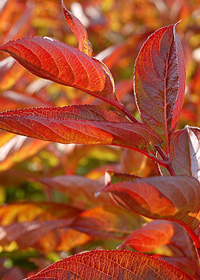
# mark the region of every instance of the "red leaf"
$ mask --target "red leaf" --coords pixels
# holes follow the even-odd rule
[[[92,57],[92,46],[89,40],[88,39],[87,31],[86,30],[82,23],[69,11],[67,10],[63,1],[63,0],[62,1],[62,5],[65,18],[69,26],[71,27],[72,31],[77,38],[79,43],[79,50],[89,56]]]
[[[7,52],[13,57],[24,67],[33,74],[39,77],[82,90],[94,96],[101,98],[108,98],[115,99],[112,82],[109,75],[104,70],[96,61],[78,50],[61,42],[45,37],[27,37],[17,40],[8,42],[5,44],[0,46],[0,50]]]
[[[135,94],[138,107],[142,120],[161,136],[164,142],[163,146],[169,153],[170,139],[175,129],[177,122],[183,103],[185,87],[185,68],[183,52],[180,41],[175,31],[176,24],[159,29],[151,35],[143,45],[136,61],[134,77]]]
[[[150,280],[148,279],[165,280],[186,280],[193,279],[179,269],[165,262],[140,253],[119,250],[117,251],[113,250],[113,251],[98,250],[79,254],[69,257],[54,264],[48,267],[34,276],[27,278],[31,280],[42,279],[76,279],[93,280],[121,279],[125,280],[136,279]]]
[[[173,223],[168,221],[162,221],[158,220],[160,221],[153,221],[148,223],[144,226],[134,231],[131,235],[126,238],[124,242],[120,245],[120,248],[124,248],[127,245],[131,246],[134,249],[140,252],[148,252],[153,250],[160,246],[164,245],[169,243],[174,233]]]
[[[186,126],[183,130],[176,131],[174,135],[172,149],[173,147],[172,160],[172,164],[175,171],[177,175],[187,175],[192,176],[199,180],[200,182],[200,168],[199,170],[200,162],[200,129],[198,128]]]
[[[197,228],[199,224],[200,207],[199,203],[200,199],[200,184],[195,178],[187,176],[174,176],[164,177],[158,176],[160,177],[154,177],[141,179],[137,179],[132,182],[124,182],[113,184],[109,184],[103,191],[110,192],[119,199],[120,199],[125,206],[138,213],[153,219],[165,219],[175,221],[188,226],[193,229]]]
[[[28,136],[43,140],[58,142],[68,144],[66,143],[88,144],[92,145],[94,144],[115,145],[129,147],[133,149],[140,150],[146,153],[151,150],[154,151],[151,145],[158,145],[161,143],[156,134],[152,131],[145,124],[135,123],[131,123],[122,115],[96,106],[88,105],[70,106],[61,108],[57,107],[51,108],[38,108],[19,110],[9,111],[0,113],[0,128],[10,132]]]

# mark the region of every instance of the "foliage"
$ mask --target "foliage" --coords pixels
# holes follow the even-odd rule
[[[199,39],[196,13],[199,1],[157,1],[137,0],[132,3],[120,1],[93,1],[69,2],[67,8],[63,2],[51,0],[33,1],[7,0],[0,4],[1,61],[0,66],[0,103],[2,109],[0,113],[0,198],[2,205],[0,209],[0,253],[2,261],[1,277],[5,279],[116,279],[199,279],[200,240],[198,231],[200,222],[200,195],[199,170],[200,160],[199,100]],[[131,71],[134,64],[133,85]],[[66,29],[66,23],[75,36]],[[185,90],[186,69],[187,73],[187,86]],[[66,22],[61,17],[61,8]],[[69,11],[70,6],[75,15]],[[86,250],[91,252],[80,253]]]

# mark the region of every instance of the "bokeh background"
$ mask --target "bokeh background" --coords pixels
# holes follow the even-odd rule
[[[21,279],[38,271],[50,264],[65,257],[82,251],[102,248],[114,249],[122,242],[125,237],[144,223],[144,219],[124,209],[118,209],[108,195],[102,195],[98,199],[94,199],[94,193],[104,185],[105,171],[124,172],[144,177],[157,175],[159,172],[156,165],[144,156],[138,153],[115,147],[78,145],[65,145],[40,141],[22,136],[18,136],[0,131],[0,276],[2,280],[15,279]],[[88,0],[72,1],[64,1],[66,6],[87,28],[89,39],[93,45],[94,55],[103,61],[110,69],[116,83],[116,94],[119,100],[139,119],[133,93],[133,73],[135,60],[142,45],[150,34],[161,27],[181,21],[177,27],[177,32],[182,42],[185,55],[187,74],[185,100],[178,127],[182,129],[185,125],[200,126],[200,0]],[[13,109],[34,107],[63,106],[74,104],[93,104],[113,109],[109,105],[76,89],[59,85],[36,77],[30,74],[11,58],[1,52],[0,57],[0,111]],[[77,47],[77,40],[66,23],[62,11],[61,0],[0,0],[0,43],[26,36],[48,36],[72,46]],[[168,257],[172,255],[172,248],[166,245],[156,249],[152,254],[164,254]],[[73,227],[67,225],[67,219],[75,219]],[[186,271],[192,273],[192,268],[186,265]]]

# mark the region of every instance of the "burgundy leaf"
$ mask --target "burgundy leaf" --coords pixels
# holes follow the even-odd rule
[[[145,155],[149,151],[154,151],[151,145],[160,145],[161,141],[155,133],[144,124],[130,122],[122,115],[96,106],[88,105],[76,106],[45,108],[38,108],[8,111],[0,113],[0,128],[9,132],[15,133],[32,137],[43,140],[65,143],[89,144],[91,145],[95,144],[114,145],[123,146],[142,151]]]
[[[137,58],[135,67],[134,80],[135,94],[138,107],[142,120],[161,136],[164,142],[163,146],[169,154],[170,140],[175,129],[177,122],[183,103],[185,87],[185,68],[183,52],[180,41],[175,30],[177,24],[175,24],[159,29],[149,37],[144,44]]]
[[[197,265],[197,263],[186,257],[162,257],[161,259],[179,268],[191,276],[193,280],[198,280],[199,278],[199,273]]]
[[[172,150],[173,148],[172,157],[172,164],[175,171],[177,175],[187,175],[192,176],[194,177],[200,181],[200,129],[195,127],[186,126],[184,129],[176,131],[174,135]]]
[[[169,245],[171,250],[173,251],[173,256],[180,257],[187,257],[191,259],[195,262],[199,262],[197,260],[197,256],[194,249],[194,245],[193,242],[188,233],[184,227],[177,223],[173,222],[174,233],[173,237],[172,237]]]

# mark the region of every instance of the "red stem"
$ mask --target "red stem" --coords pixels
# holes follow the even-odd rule
[[[184,224],[183,225],[184,227],[187,231],[193,241],[195,248],[199,264],[200,264],[200,240],[198,235],[196,235],[194,231],[188,226]]]
[[[101,95],[101,99],[105,102],[113,106],[124,113],[133,123],[139,123],[126,107],[121,103],[117,100],[106,98],[108,97],[102,97]]]
[[[166,166],[165,166],[170,174],[171,176],[175,176],[176,175],[171,163],[169,160],[169,158],[165,156],[165,155],[161,149],[160,147],[156,147],[157,152],[159,153],[162,159],[166,162]]]
[[[124,112],[125,115],[128,116],[129,119],[134,123],[139,123],[130,112],[131,111],[127,110],[128,109],[124,106],[123,105],[122,112]]]
[[[158,163],[168,169],[170,175],[174,176],[176,175],[174,170],[170,162],[169,163],[169,158],[165,156],[160,147],[156,147],[156,148],[162,159],[163,160],[161,160],[156,157],[150,155],[150,154],[139,151],[140,152],[141,152],[151,159],[155,162]],[[113,106],[124,113],[133,123],[139,123],[127,108],[121,103],[118,100],[110,99],[106,97],[101,97],[102,100]]]

